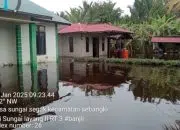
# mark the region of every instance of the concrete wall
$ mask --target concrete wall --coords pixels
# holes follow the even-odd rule
[[[56,39],[55,24],[54,24],[43,23],[39,25],[44,25],[46,28],[46,55],[37,56],[38,62],[52,62],[56,61]]]
[[[16,63],[17,59],[16,61],[16,46],[15,29],[15,25],[12,23],[8,22],[4,22],[0,21],[0,66],[4,64],[7,64]]]
[[[17,60],[16,55],[16,41],[15,26],[17,23],[6,22],[0,21],[0,40],[1,38],[0,45],[0,66],[2,66],[4,64],[16,64]],[[56,39],[55,28],[55,24],[46,23],[42,23],[39,25],[44,25],[46,28],[46,55],[37,56],[38,62],[55,62],[56,60]],[[29,34],[29,24],[21,24],[22,48],[23,64],[29,64],[30,62],[30,53]]]
[[[107,45],[108,47],[107,41],[107,37],[99,34],[84,34],[82,35],[79,33],[75,34],[71,34],[61,35],[59,37],[59,44],[60,56],[67,57],[92,57],[93,55],[93,37],[99,37],[99,55],[102,56],[107,56]],[[74,52],[70,52],[69,49],[69,37],[73,37],[74,47]],[[89,52],[86,52],[86,37],[89,37]],[[102,37],[105,37],[105,49],[103,52],[102,49]]]
[[[56,39],[55,28],[55,24],[51,24],[43,23],[41,24],[39,24],[45,26],[46,32],[46,55],[37,55],[37,58],[38,62],[55,62],[56,60]],[[29,26],[28,24],[24,24],[20,27],[22,27],[22,43],[23,51],[22,49],[23,53],[23,63],[25,64],[29,64],[30,62],[30,54],[29,37]]]
[[[11,67],[4,68],[0,67],[0,93],[1,91],[6,92],[14,92],[18,90],[17,81],[18,77],[17,79],[17,67],[15,66]]]
[[[30,64],[30,51],[29,36],[29,24],[22,24],[21,27],[21,36],[22,40],[21,38],[22,42],[22,57],[23,55],[22,59],[24,64]]]

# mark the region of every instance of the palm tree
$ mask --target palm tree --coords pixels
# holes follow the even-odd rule
[[[92,5],[92,1],[89,5],[89,3],[86,2],[88,1],[83,1],[83,6],[82,7],[80,6],[77,8],[70,8],[70,12],[66,11],[64,11],[66,12],[62,14],[66,17],[64,18],[67,18],[69,21],[74,22],[86,22],[86,20],[88,16],[89,11]]]
[[[153,0],[135,0],[134,5],[132,6],[127,7],[130,9],[132,20],[139,21],[137,22],[142,22],[147,20],[149,16],[149,13],[152,7]]]
[[[62,16],[68,20],[72,22],[76,22],[91,23],[100,23],[109,22],[114,23],[118,21],[119,21],[122,11],[120,8],[117,8],[115,7],[116,3],[114,3],[111,1],[98,2],[94,2],[88,3],[87,1],[83,1],[82,6],[80,6],[76,8],[71,8],[69,12],[66,11]]]
[[[133,21],[134,22],[141,23],[139,22],[144,23],[142,22],[147,21],[151,18],[157,18],[159,16],[164,16],[165,13],[166,15],[166,9],[165,4],[166,4],[165,0],[135,0],[134,4],[132,5],[134,6],[130,6],[127,8],[129,8],[131,13],[131,17]]]

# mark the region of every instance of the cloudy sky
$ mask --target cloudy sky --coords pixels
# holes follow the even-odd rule
[[[56,12],[63,11],[67,10],[68,12],[69,8],[75,7],[79,7],[77,6],[82,5],[82,1],[84,0],[30,0],[33,1],[35,3],[36,3],[41,6],[44,7],[49,10],[52,11]],[[112,0],[112,1],[117,3],[117,5],[115,6],[122,8],[120,9],[124,10],[125,15],[126,14],[129,14],[129,9],[127,7],[128,5],[132,5],[134,1],[135,0]],[[91,1],[104,1],[102,0],[86,0],[90,2]]]

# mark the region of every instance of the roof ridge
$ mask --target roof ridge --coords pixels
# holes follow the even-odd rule
[[[106,24],[108,23],[92,24],[76,23],[75,23],[73,24],[72,25],[61,30],[60,31],[59,33],[76,33],[85,32],[83,33],[92,32],[102,32],[100,33],[107,32],[122,33],[133,33],[127,29],[125,29],[112,25]]]

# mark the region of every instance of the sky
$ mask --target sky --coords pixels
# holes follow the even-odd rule
[[[49,10],[50,11],[56,12],[65,11],[69,11],[70,8],[77,7],[83,4],[82,3],[83,0],[30,0],[37,4]],[[117,3],[116,6],[116,7],[120,7],[123,11],[124,9],[124,14],[130,14],[129,9],[126,7],[129,5],[133,5],[134,1],[135,0],[112,0],[112,1]],[[104,1],[102,0],[87,0],[88,2],[95,1]]]

